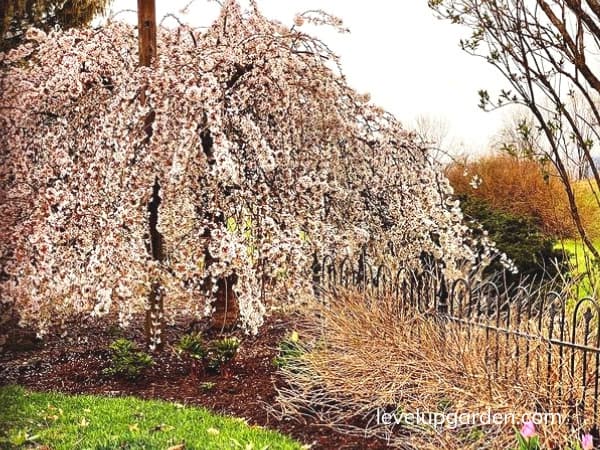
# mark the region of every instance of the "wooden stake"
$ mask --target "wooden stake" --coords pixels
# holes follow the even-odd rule
[[[138,28],[139,50],[139,66],[150,66],[157,56],[157,34],[155,0],[138,0]],[[145,329],[146,340],[148,345],[155,344],[157,350],[162,350],[164,343],[164,320],[163,316],[164,310],[163,300],[159,281],[153,281],[149,301],[149,308],[146,312]],[[158,210],[161,200],[159,196],[160,186],[156,178],[153,189],[153,197],[148,207],[150,216],[149,223],[149,228],[151,243],[151,252],[153,259],[159,262],[163,260],[163,236],[157,231],[158,215]],[[144,121],[144,129],[149,140],[152,135],[152,126],[155,116],[154,111],[150,111]],[[140,93],[140,101],[142,105],[146,104],[145,86]],[[156,338],[161,339],[157,344]]]
[[[155,0],[138,0],[138,22],[139,44],[139,64],[142,66],[150,66],[152,61],[156,58],[156,32],[157,34]]]

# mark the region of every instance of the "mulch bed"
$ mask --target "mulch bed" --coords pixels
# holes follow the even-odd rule
[[[132,332],[125,335],[115,329],[89,326],[82,336],[59,339],[52,339],[25,349],[10,349],[0,355],[0,385],[18,384],[37,391],[57,391],[73,394],[96,394],[118,396],[132,395],[146,399],[160,399],[205,407],[215,412],[246,419],[251,424],[259,425],[285,433],[305,444],[311,444],[313,449],[362,450],[372,450],[388,448],[385,441],[373,438],[364,438],[338,433],[309,419],[304,422],[289,418],[280,418],[269,412],[269,406],[275,405],[276,387],[284,384],[272,362],[281,339],[294,328],[293,317],[274,315],[268,318],[257,337],[244,337],[238,354],[233,362],[228,376],[202,374],[198,379],[191,370],[189,361],[183,360],[168,348],[158,356],[154,355],[156,364],[139,379],[131,382],[108,377],[101,372],[109,363],[108,345],[117,337],[127,337],[141,343],[141,332]],[[174,342],[187,331],[182,325],[167,329],[167,342]],[[215,383],[208,390],[203,383]]]

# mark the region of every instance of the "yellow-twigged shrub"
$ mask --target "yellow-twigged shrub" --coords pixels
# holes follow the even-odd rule
[[[508,155],[498,154],[484,157],[471,162],[455,162],[447,167],[446,173],[456,194],[476,197],[488,203],[491,207],[521,216],[529,216],[537,220],[544,233],[562,238],[578,236],[576,227],[571,217],[569,202],[563,185],[553,168],[531,160],[518,158]],[[590,202],[577,196],[578,208],[584,225],[594,233],[597,207]]]

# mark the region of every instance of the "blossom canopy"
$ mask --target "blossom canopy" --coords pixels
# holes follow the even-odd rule
[[[449,274],[475,258],[468,232],[446,178],[396,119],[350,88],[339,68],[339,60],[323,43],[296,28],[315,16],[298,16],[292,28],[266,19],[256,8],[244,13],[235,1],[227,1],[217,21],[203,34],[185,26],[158,30],[158,57],[152,67],[138,67],[136,29],[116,21],[98,29],[76,29],[48,34],[32,30],[25,44],[0,56],[0,129],[0,147],[7,150],[0,155],[0,241],[8,243],[0,249],[0,297],[15,306],[24,324],[34,324],[42,331],[72,315],[117,313],[123,323],[145,308],[153,279],[160,279],[168,318],[178,313],[210,314],[217,279],[235,273],[242,324],[251,332],[260,325],[265,308],[259,293],[266,282],[282,297],[293,300],[312,293],[309,271],[314,253],[354,254],[364,249],[381,263],[393,248],[394,259],[409,267],[419,266],[423,253],[444,260]],[[164,258],[157,262],[148,252],[149,203],[157,186],[161,187],[157,227],[164,238]],[[341,27],[339,20],[322,14],[320,21]]]

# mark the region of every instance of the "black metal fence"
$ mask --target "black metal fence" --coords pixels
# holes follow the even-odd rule
[[[589,296],[576,301],[567,294],[551,290],[537,290],[534,296],[526,286],[509,287],[506,283],[478,282],[464,278],[447,281],[437,266],[418,272],[402,268],[394,270],[385,265],[372,267],[364,254],[353,260],[347,257],[340,259],[328,255],[313,261],[312,279],[316,294],[341,287],[352,288],[370,292],[375,296],[393,296],[400,306],[410,306],[422,312],[433,315],[442,322],[458,324],[468,338],[482,340],[485,347],[486,363],[490,377],[517,384],[525,377],[536,377],[539,388],[539,412],[562,413],[576,426],[597,429],[599,415],[600,349],[600,308],[597,301]]]

